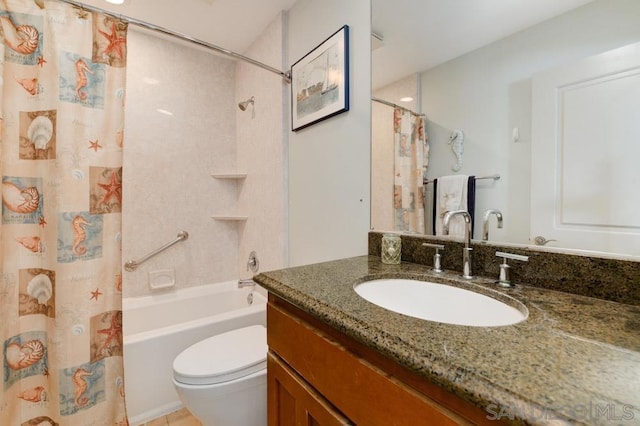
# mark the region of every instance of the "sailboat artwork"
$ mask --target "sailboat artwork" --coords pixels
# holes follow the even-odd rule
[[[348,27],[346,25],[292,66],[292,129],[296,131],[349,109],[348,94]]]

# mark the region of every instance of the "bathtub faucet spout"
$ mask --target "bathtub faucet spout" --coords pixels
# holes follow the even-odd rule
[[[238,288],[242,288],[252,286],[254,287],[257,284],[251,279],[242,279],[238,281]]]

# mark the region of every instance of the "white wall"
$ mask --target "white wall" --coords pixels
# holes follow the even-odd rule
[[[239,233],[238,268],[241,279],[252,276],[253,272],[245,270],[250,251],[255,251],[260,263],[260,272],[285,267],[287,242],[286,212],[285,149],[284,110],[289,86],[281,77],[248,63],[238,62],[236,68],[236,101],[240,102],[255,96],[255,105],[242,112],[236,107],[237,170],[249,174],[244,182],[238,182],[238,212],[249,216],[247,221],[236,225]],[[279,14],[244,54],[249,57],[279,69],[283,69],[283,37],[285,14]]]
[[[371,6],[369,0],[298,0],[289,13],[288,44],[289,65],[293,64],[345,24],[349,25],[350,37],[350,110],[339,115],[289,135],[289,262],[292,266],[367,254],[367,235],[369,228],[370,196],[371,76],[371,51],[370,44],[371,22]]]
[[[640,40],[640,2],[636,0],[599,0],[554,19],[531,28],[422,73],[422,109],[428,116],[427,126],[431,147],[431,158],[428,174],[429,178],[452,174],[451,167],[456,161],[446,141],[452,129],[461,128],[465,134],[465,146],[464,167],[460,173],[479,176],[497,173],[503,177],[497,182],[477,181],[476,225],[475,237],[480,238],[481,223],[478,219],[487,208],[498,208],[505,214],[504,229],[497,229],[493,218],[490,233],[490,240],[526,243],[529,238],[529,188],[531,128],[531,76],[539,71]],[[512,129],[518,127],[520,132],[520,142],[511,141]]]

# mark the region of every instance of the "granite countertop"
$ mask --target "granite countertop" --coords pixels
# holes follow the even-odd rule
[[[480,278],[469,281],[460,279],[456,272],[432,273],[427,266],[404,262],[399,265],[384,265],[376,255],[352,258],[262,273],[253,278],[260,285],[344,333],[384,354],[404,366],[486,411],[489,419],[501,418],[515,424],[640,424],[640,307],[528,286],[519,286],[509,289],[498,288],[493,280]],[[375,278],[416,278],[466,287],[489,295],[497,291],[522,302],[530,312],[527,320],[514,325],[498,327],[472,327],[431,322],[391,312],[362,299],[353,289],[354,284]]]

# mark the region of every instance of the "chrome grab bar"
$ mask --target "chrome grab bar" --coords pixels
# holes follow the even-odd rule
[[[179,242],[188,239],[188,231],[182,231],[177,234],[177,238],[174,240],[153,251],[145,256],[137,260],[132,259],[126,262],[124,266],[124,269],[129,272],[135,271],[139,265],[145,262],[154,256],[158,254]]]

